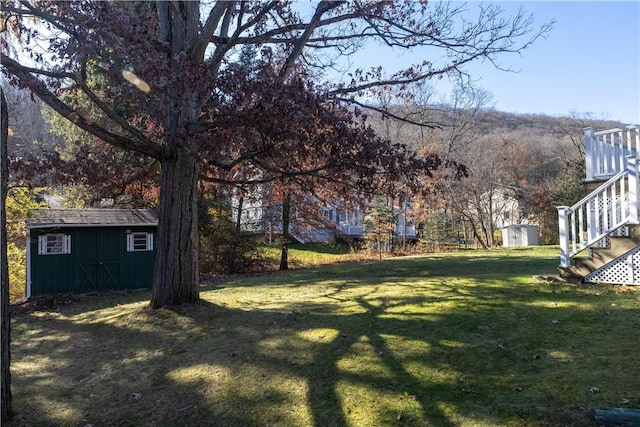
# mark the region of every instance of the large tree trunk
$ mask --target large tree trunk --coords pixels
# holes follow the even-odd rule
[[[167,90],[167,111],[164,123],[164,137],[170,154],[161,160],[161,185],[157,249],[151,307],[156,308],[194,302],[199,299],[198,280],[198,244],[197,178],[198,179],[197,159],[185,130],[188,123],[194,122],[198,115],[196,109],[197,90],[184,81],[175,81]],[[198,39],[199,23],[199,1],[189,2],[157,2],[160,33],[160,41],[170,47],[172,73],[176,76],[187,74],[184,68],[192,65],[185,61],[185,53],[192,53]],[[192,58],[198,61],[203,58]]]
[[[1,405],[0,420],[5,421],[12,415],[12,405],[10,359],[10,340],[9,285],[8,260],[7,253],[6,201],[8,186],[8,169],[7,150],[8,128],[8,114],[6,101],[1,87],[0,89],[0,113],[1,117],[0,124],[0,293],[1,341]]]
[[[162,161],[161,186],[157,248],[151,306],[155,308],[193,302],[199,300],[198,277],[198,227],[197,204],[197,182],[198,174],[196,166],[196,159],[185,144],[176,144],[173,155]]]

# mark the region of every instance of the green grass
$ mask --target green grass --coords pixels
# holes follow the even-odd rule
[[[640,407],[640,290],[629,287],[591,286],[535,281],[533,275],[554,273],[558,262],[556,247],[425,255],[294,270],[283,274],[237,278],[203,285],[200,303],[179,308],[149,311],[146,294],[92,298],[41,311],[13,316],[12,364],[15,425],[44,426],[128,425],[159,426],[536,426],[593,425],[592,410],[607,407]]]
[[[350,250],[348,246],[344,244],[296,244],[289,244],[288,251],[289,266],[291,269],[302,268],[306,268],[348,261],[357,261],[373,257],[366,253],[359,253]],[[280,263],[281,247],[264,245],[261,248],[262,255],[271,262],[274,270],[277,269]]]

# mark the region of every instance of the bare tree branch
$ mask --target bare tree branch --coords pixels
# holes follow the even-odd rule
[[[192,55],[193,61],[203,61],[205,51],[210,41],[210,40],[219,24],[220,20],[225,13],[230,16],[237,3],[233,1],[229,1],[227,2],[217,2],[212,9],[203,28],[200,33],[199,39]]]
[[[125,149],[129,149],[154,158],[159,158],[165,155],[164,149],[158,144],[145,143],[145,142],[113,133],[97,124],[90,121],[71,107],[62,101],[54,94],[40,81],[34,77],[29,69],[24,67],[6,55],[1,54],[2,65],[5,67],[37,96],[48,105],[61,115],[82,129],[100,138],[106,142]]]
[[[305,46],[306,46],[311,35],[316,28],[321,25],[321,17],[329,11],[338,7],[343,2],[336,2],[322,1],[317,6],[313,16],[308,23],[304,31],[294,45],[292,50],[289,54],[281,70],[280,74],[281,78],[285,79],[289,77],[293,69],[294,64],[297,59],[302,53]]]

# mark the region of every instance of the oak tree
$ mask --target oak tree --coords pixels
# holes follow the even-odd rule
[[[497,6],[481,6],[471,20],[465,7],[443,2],[322,2],[309,6],[276,1],[261,2],[245,1],[100,2],[4,1],[2,6],[2,69],[14,83],[30,89],[39,98],[77,126],[108,143],[156,160],[161,169],[158,241],[151,307],[192,302],[198,300],[197,182],[201,174],[211,173],[232,181],[234,168],[241,162],[250,162],[256,146],[248,150],[236,140],[260,144],[261,138],[249,137],[254,123],[269,122],[269,116],[250,115],[251,110],[261,111],[261,102],[272,102],[273,87],[285,89],[303,69],[322,85],[326,82],[325,99],[347,105],[380,109],[369,102],[374,93],[395,87],[397,96],[403,96],[406,85],[455,73],[466,74],[465,64],[486,59],[501,67],[497,60],[501,54],[520,52],[549,30],[548,26],[534,29],[531,15],[522,12],[507,18]],[[380,57],[396,51],[423,48],[425,56],[409,67],[385,73],[381,68],[348,70],[344,79],[331,80],[328,71],[339,56],[348,54],[369,43],[380,43]],[[265,58],[271,57],[278,85],[237,86],[230,68],[246,45],[255,46]],[[80,91],[93,107],[90,112],[64,99],[65,91]],[[304,123],[305,117],[291,110],[291,119]],[[227,133],[242,134],[242,138],[227,138]],[[382,170],[395,164],[378,164]],[[282,122],[269,123],[276,130]]]

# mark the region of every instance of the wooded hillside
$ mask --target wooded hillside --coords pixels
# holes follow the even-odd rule
[[[482,108],[485,94],[458,94],[449,104],[423,107],[404,107],[395,109],[396,118],[373,114],[369,122],[383,137],[405,143],[425,152],[434,151],[447,161],[452,161],[465,166],[469,176],[461,180],[442,180],[438,185],[439,194],[430,200],[431,210],[426,216],[437,214],[443,216],[441,220],[452,233],[449,239],[469,238],[469,234],[484,246],[490,247],[502,242],[495,240],[497,231],[502,226],[519,223],[527,223],[539,226],[540,243],[557,243],[557,219],[556,206],[571,205],[584,196],[584,127],[592,127],[597,131],[627,125],[616,121],[597,119],[588,114],[556,117],[539,114],[517,114]],[[510,206],[506,198],[517,200],[518,212],[509,212]],[[426,124],[422,126],[397,119],[399,118]]]

